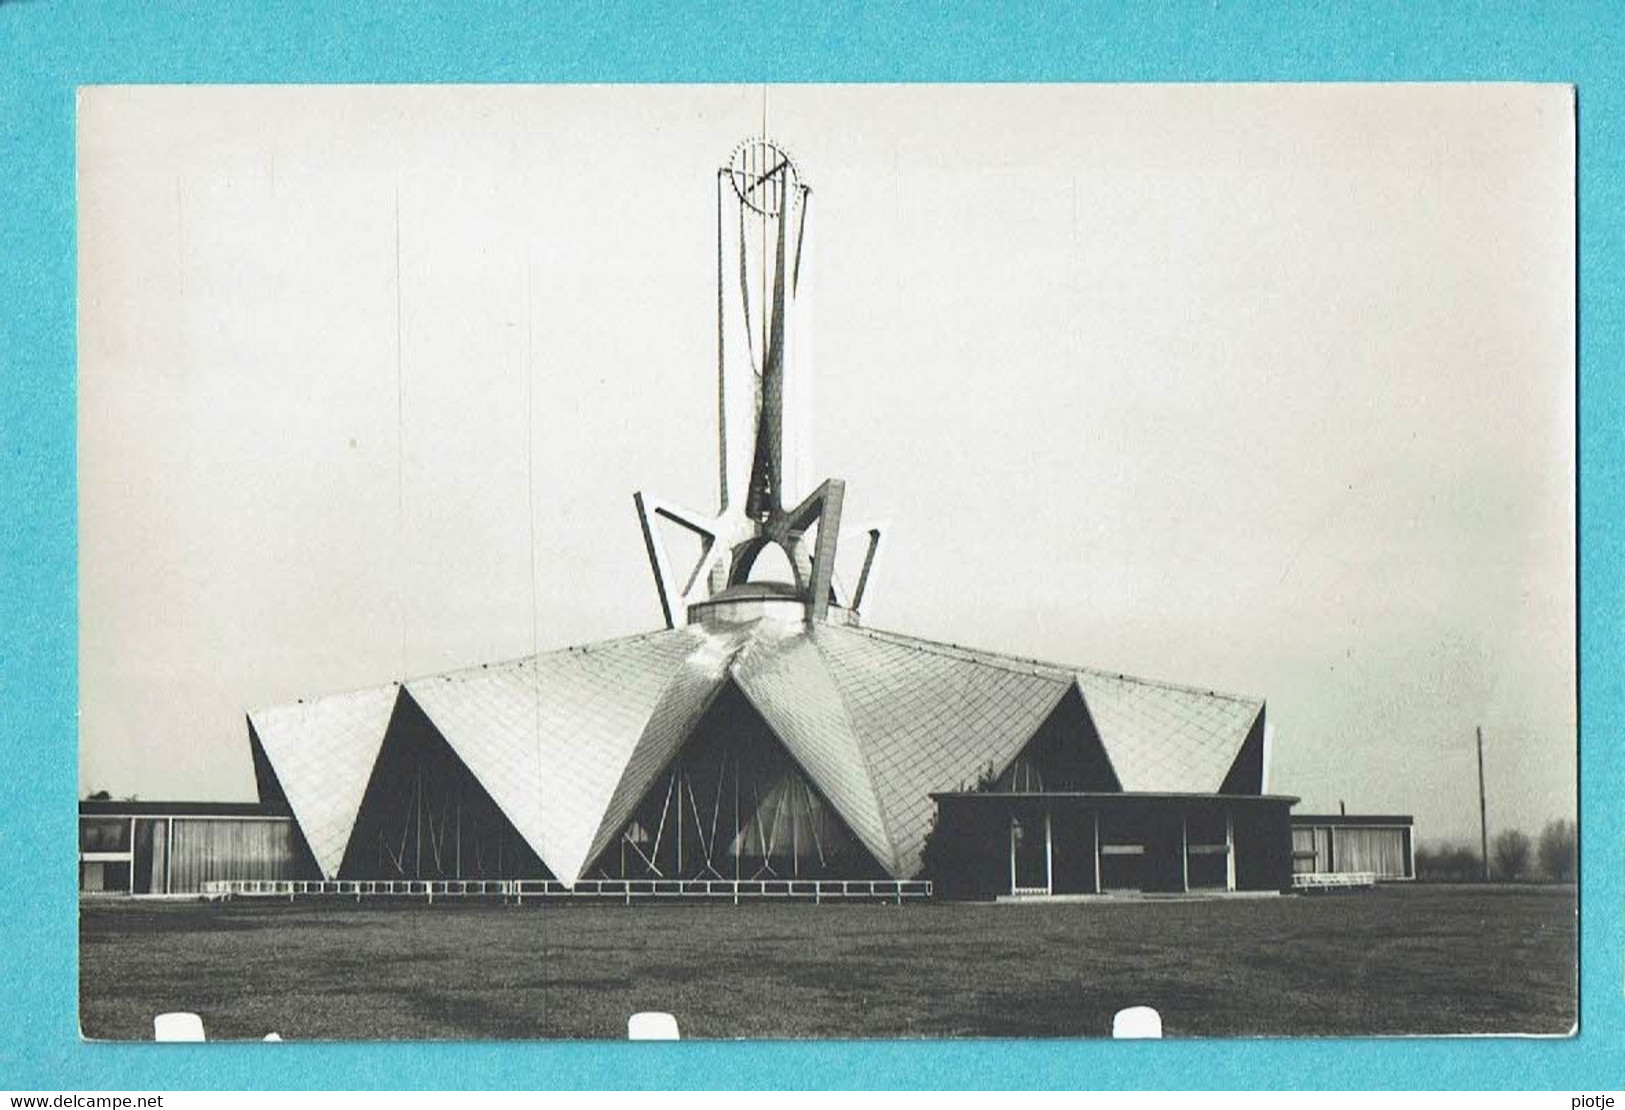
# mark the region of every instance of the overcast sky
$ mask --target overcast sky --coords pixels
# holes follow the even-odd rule
[[[171,88],[87,90],[80,99],[80,402],[81,787],[149,798],[252,798],[246,709],[661,626],[631,495],[637,488],[703,509],[715,502],[715,169],[764,118],[813,189],[816,404],[806,415],[818,471],[847,479],[846,520],[892,523],[866,621],[879,628],[1266,697],[1277,737],[1270,789],[1302,795],[1300,809],[1415,813],[1422,840],[1477,839],[1473,728],[1484,726],[1491,832],[1575,811],[1573,126],[1569,90],[1550,86],[684,87],[570,88]]]

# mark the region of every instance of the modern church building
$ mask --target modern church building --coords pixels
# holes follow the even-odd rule
[[[718,170],[719,494],[715,508],[696,512],[639,493],[635,499],[667,628],[658,631],[251,711],[248,730],[262,806],[292,815],[308,877],[327,881],[545,879],[549,890],[622,891],[653,882],[677,894],[758,891],[776,881],[831,894],[878,881],[930,880],[939,896],[972,898],[1114,891],[1284,890],[1293,884],[1292,798],[1265,794],[1270,743],[1262,699],[1001,654],[866,627],[861,615],[883,535],[880,527],[842,528],[843,482],[804,474],[795,400],[802,363],[795,320],[811,193],[793,160],[770,140],[750,139]],[[853,534],[864,544],[861,573],[849,587],[834,572],[838,541]],[[665,540],[670,528],[699,539],[696,564],[676,566]],[[768,547],[782,551],[786,580],[762,580],[755,564]]]

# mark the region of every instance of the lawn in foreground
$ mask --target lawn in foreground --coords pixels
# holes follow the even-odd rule
[[[622,1038],[631,1012],[660,1009],[676,1014],[685,1037],[764,1038],[1103,1036],[1116,1009],[1142,1003],[1159,1009],[1167,1036],[1567,1033],[1577,1019],[1575,888],[1413,886],[1334,896],[1167,903],[1008,905],[569,905],[85,902],[81,908],[81,1023],[88,1038],[149,1039],[156,1013],[185,1009],[202,1014],[211,1038],[255,1038],[274,1030],[287,1039]]]

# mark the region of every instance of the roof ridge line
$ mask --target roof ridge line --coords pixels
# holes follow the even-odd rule
[[[421,673],[410,676],[400,682],[403,686],[413,682],[436,678],[442,678],[521,665],[532,661],[572,654],[589,655],[598,650],[628,645],[645,641],[673,632],[686,631],[688,626],[676,629],[660,629],[581,644],[575,644],[522,655],[506,657],[498,660]]]
[[[643,641],[671,632],[685,630],[688,626],[681,629],[659,629],[596,641],[585,644],[568,645],[535,653],[506,657],[499,660],[413,674],[380,682],[321,693],[312,696],[261,704],[243,710],[248,715],[336,698],[351,696],[391,688],[404,688],[410,683],[424,680],[498,668],[570,653],[590,654],[589,649],[607,648]]]
[[[901,860],[899,856],[898,841],[893,821],[879,785],[865,736],[859,728],[846,692],[830,671],[830,661],[817,636],[824,626],[815,627],[810,621],[806,630],[806,638],[812,645],[836,693],[863,762],[867,784],[874,798],[891,855],[891,868],[894,875],[900,868]]]
[[[899,866],[898,847],[864,742],[843,691],[830,672],[830,662],[814,638],[814,622],[809,622],[774,643],[784,643],[798,638],[810,647],[818,670],[835,694],[837,704],[848,734],[857,750],[865,771],[864,787],[875,807],[889,859],[876,859],[895,876]],[[735,671],[741,657],[754,643],[754,637],[747,637],[740,650],[729,662],[729,677],[741,694],[756,710],[809,782],[819,790],[832,810],[846,825],[860,843],[865,840],[855,823],[835,802],[831,792],[818,782],[818,777],[769,717],[768,710],[758,703]]]
[[[311,705],[332,699],[351,697],[363,694],[392,690],[398,693],[405,685],[404,681],[393,680],[339,690],[308,697],[270,703],[265,703],[245,709],[243,714],[251,720],[255,715],[294,707],[300,705]]]
[[[1248,694],[1241,694],[1080,664],[1053,662],[949,642],[933,640],[915,635],[862,626],[845,626],[850,630],[892,642],[904,641],[913,646],[943,654],[956,652],[985,657],[988,661],[1039,668],[1064,674],[1087,674],[1228,700],[1245,704],[1264,704],[1264,698]]]
[[[608,848],[617,827],[607,826],[610,812],[656,713],[682,671],[700,648],[693,647],[676,661],[662,681],[661,691],[630,748],[604,803],[604,808],[589,839],[586,854],[578,865],[578,874],[567,881],[571,884],[582,879],[586,868]],[[734,681],[731,673],[734,661],[745,646],[747,637],[729,632],[722,635],[735,640],[728,648],[725,662],[707,691],[689,727],[678,740],[667,758],[659,764],[655,775],[643,786],[645,790],[669,768],[692,738],[693,734],[725,687]],[[634,815],[642,796],[641,792],[633,798],[631,809],[622,821]]]
[[[1064,682],[1073,670],[1072,666],[1003,653],[892,631],[861,626],[839,626],[842,631],[851,631],[900,646],[906,646],[951,658],[958,658],[954,653],[979,657],[964,661],[977,662],[1007,670],[1030,674]],[[1035,668],[1052,674],[1036,675]]]

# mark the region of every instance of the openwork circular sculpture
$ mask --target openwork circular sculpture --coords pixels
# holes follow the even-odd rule
[[[763,136],[742,141],[734,150],[729,163],[729,177],[736,194],[745,205],[759,214],[771,217],[778,215],[787,208],[786,197],[793,203],[801,182],[795,163],[788,153],[773,141]]]

